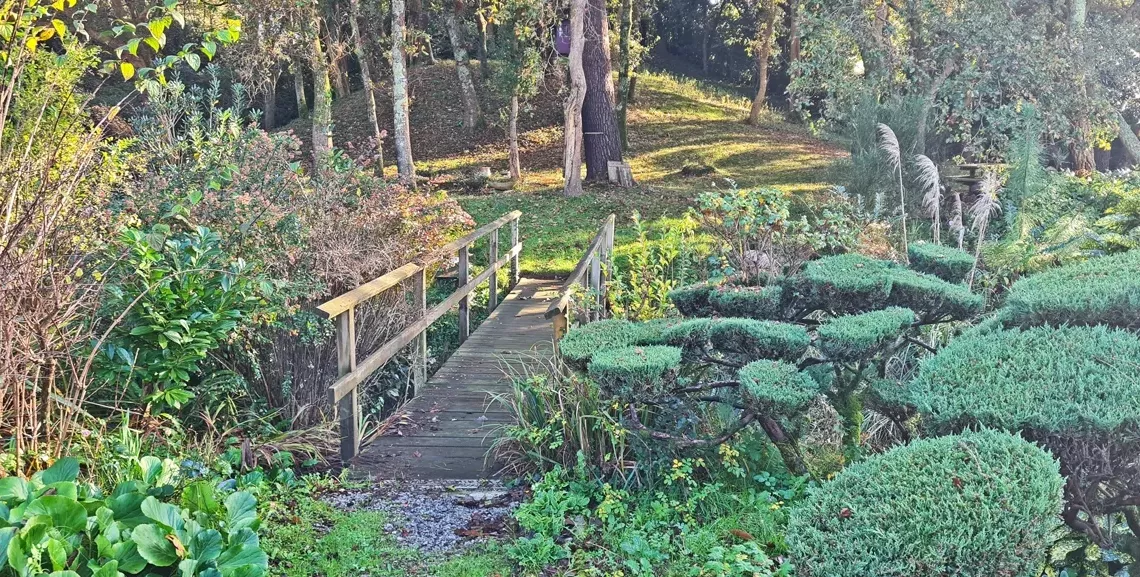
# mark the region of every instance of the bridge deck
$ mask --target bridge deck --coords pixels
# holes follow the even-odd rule
[[[498,470],[487,452],[502,426],[512,419],[502,406],[492,400],[492,395],[509,394],[510,386],[507,374],[511,369],[533,361],[535,355],[550,355],[553,325],[543,317],[550,301],[558,297],[559,282],[547,280],[522,279],[515,288],[430,379],[424,389],[389,420],[382,436],[375,437],[354,460],[353,467],[356,473],[380,478],[475,479],[493,476]]]

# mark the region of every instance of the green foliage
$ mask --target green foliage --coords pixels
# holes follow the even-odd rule
[[[122,483],[108,496],[77,482],[79,462],[65,457],[27,481],[12,476],[0,480],[0,541],[8,554],[0,557],[0,575],[30,576],[47,574],[60,575],[90,574],[96,577],[142,574],[174,570],[187,577],[258,577],[266,571],[269,559],[259,546],[257,501],[250,493],[239,491],[222,496],[209,481],[200,481],[184,486],[177,501],[171,502],[176,490],[169,483],[174,463],[147,456],[137,461],[133,479]]]
[[[739,317],[757,319],[781,319],[783,311],[783,288],[779,285],[773,285],[761,287],[755,287],[731,285],[724,285],[710,292],[708,298],[708,302],[716,312],[725,317]]]
[[[572,362],[584,364],[590,360],[593,355],[601,351],[633,345],[638,332],[633,323],[624,319],[606,319],[571,328],[559,342],[559,351],[562,357]]]
[[[818,347],[830,359],[845,362],[853,362],[870,358],[910,327],[915,321],[914,313],[908,309],[897,307],[891,307],[882,310],[830,319],[821,325],[818,331]]]
[[[633,218],[636,241],[626,246],[620,255],[614,259],[612,278],[607,284],[607,297],[613,314],[632,320],[645,320],[663,317],[669,312],[670,304],[669,296],[676,287],[691,281],[694,276],[694,255],[692,231],[695,225],[689,218],[666,229],[659,238],[651,240],[639,214],[635,212]]]
[[[981,425],[1009,430],[1033,429],[1050,434],[1080,435],[1084,433],[1117,431],[1123,428],[1140,426],[1140,407],[1128,400],[1140,395],[1140,377],[1136,370],[1136,359],[1140,358],[1140,337],[1128,331],[1103,327],[1036,327],[1032,328],[974,333],[957,339],[923,364],[919,374],[908,386],[909,400],[923,415],[922,426],[933,432],[950,432],[966,426]]]
[[[630,347],[600,351],[594,355],[588,366],[589,374],[603,390],[620,398],[628,398],[646,393],[658,392],[672,381],[681,363],[681,350],[675,347],[656,345],[641,347]]]
[[[194,396],[191,383],[204,368],[201,364],[209,354],[222,346],[258,306],[258,293],[251,270],[242,259],[233,259],[223,251],[221,238],[207,228],[199,227],[191,233],[172,233],[168,227],[159,226],[148,232],[130,228],[122,232],[120,242],[124,254],[107,287],[109,297],[104,314],[106,318],[123,320],[113,325],[98,358],[98,376],[106,387],[127,385],[135,402],[153,405],[155,409],[177,408]],[[107,392],[119,399],[121,392]]]
[[[711,294],[717,285],[709,282],[704,282],[673,289],[668,294],[668,298],[682,315],[692,317],[707,316],[711,315],[713,311],[710,301]]]
[[[1140,257],[1140,251],[1131,251],[1123,254],[1100,258],[1049,270],[1020,280],[1014,284],[1000,313],[1004,325],[1025,327],[1046,324],[1055,326],[1071,324],[1078,325],[1104,325],[1127,328],[1140,328]]]
[[[1017,437],[993,430],[916,441],[846,468],[833,480],[811,493],[803,506],[792,511],[787,540],[799,575],[807,577],[950,575],[1032,577],[1038,575],[1061,505],[1062,480],[1057,462],[1045,451]]]
[[[712,320],[707,329],[709,341],[713,349],[719,352],[740,355],[749,360],[764,359],[797,360],[804,354],[811,342],[810,337],[803,326],[778,322],[728,318]]]
[[[908,245],[908,255],[911,268],[919,272],[935,276],[947,282],[956,283],[962,283],[975,263],[974,256],[965,251],[950,247],[922,242],[913,242]]]
[[[950,283],[933,276],[915,272],[892,263],[854,254],[846,254],[824,258],[808,263],[802,275],[791,280],[799,293],[814,308],[841,314],[853,314],[895,306],[909,308],[925,320],[955,319],[963,321],[979,314],[984,306],[984,298],[971,293],[965,286]]]
[[[763,414],[775,414],[788,416],[801,413],[807,406],[821,391],[819,384],[806,373],[802,372],[794,365],[779,361],[760,360],[750,363],[741,369],[738,376],[741,386],[741,396],[750,407],[754,407]]]
[[[702,350],[708,341],[711,327],[717,320],[706,318],[691,318],[680,322],[667,328],[662,334],[662,338],[666,344],[678,347],[687,350]]]

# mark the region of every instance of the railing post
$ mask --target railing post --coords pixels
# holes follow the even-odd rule
[[[427,329],[420,332],[416,340],[416,349],[413,368],[413,384],[412,397],[416,396],[427,383],[427,356],[428,352],[427,341]],[[418,310],[420,319],[427,315],[426,286],[426,268],[421,268],[414,278],[413,287],[416,302],[415,306]]]
[[[561,310],[552,320],[553,328],[553,347],[556,355],[560,354],[559,345],[560,340],[567,333],[567,313],[565,310]]]
[[[511,259],[509,285],[512,290],[519,282],[520,274],[519,259],[521,251],[514,253]],[[519,218],[517,217],[511,221],[511,232],[510,249],[513,249],[519,242]]]
[[[458,316],[459,340],[461,344],[466,341],[470,333],[469,313],[470,297],[469,293],[463,296],[458,305]],[[469,264],[469,245],[463,245],[458,252],[458,272],[457,277],[460,290],[471,280]]]
[[[497,229],[489,235],[488,250],[488,264],[494,269],[488,281],[489,285],[489,290],[488,313],[496,309],[499,301],[497,276],[499,255],[499,235],[500,229]]]
[[[603,254],[595,254],[591,261],[590,274],[590,289],[592,293],[590,300],[593,310],[591,314],[592,320],[600,320],[602,311],[600,306],[603,301],[602,291],[604,284],[602,277],[602,262]],[[599,247],[599,253],[603,251],[605,247]]]
[[[342,463],[346,465],[356,456],[359,450],[359,440],[360,410],[358,388],[354,388],[337,402],[340,438],[340,450]],[[354,316],[354,308],[350,308],[336,317],[336,337],[338,368],[338,376],[344,376],[356,368],[356,342]]]
[[[605,242],[603,246],[604,254],[605,268],[603,273],[604,277],[602,281],[601,300],[601,313],[608,317],[608,286],[613,274],[613,258],[615,227],[615,219],[612,214],[607,221]]]

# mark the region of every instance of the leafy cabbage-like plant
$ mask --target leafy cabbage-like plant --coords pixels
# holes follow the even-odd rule
[[[175,572],[184,577],[260,577],[268,567],[268,557],[259,545],[256,499],[247,492],[234,492],[222,498],[211,483],[202,480],[185,486],[178,504],[167,502],[175,489],[165,483],[174,464],[147,456],[138,461],[135,479],[120,484],[108,497],[95,488],[78,483],[79,462],[66,457],[28,480],[12,477],[0,479],[0,549],[8,554],[0,556],[0,573],[28,577],[35,575],[91,575],[97,577]]]
[[[797,574],[803,577],[903,577],[956,575],[966,577],[1034,577],[1039,574],[1061,506],[1062,477],[1053,456],[1031,443],[1003,432],[985,431],[915,441],[846,468],[833,480],[812,491],[804,504],[791,512],[787,540]]]

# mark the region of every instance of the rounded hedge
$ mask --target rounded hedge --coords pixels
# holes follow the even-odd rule
[[[1099,324],[1135,330],[1140,330],[1140,249],[1122,254],[1099,258],[1042,272],[1017,281],[1012,287],[1000,312],[1004,326],[1071,325],[1094,325]]]
[[[665,346],[645,346],[643,347],[629,347],[600,351],[594,355],[588,366],[588,373],[603,390],[615,395],[628,398],[643,393],[652,393],[658,391],[671,382],[681,363],[681,350],[675,347]]]
[[[778,359],[792,361],[799,359],[806,351],[811,342],[809,334],[803,326],[785,323],[734,318],[732,319],[715,319],[708,326],[708,338],[713,349],[723,353],[741,355],[749,360],[768,359]]]
[[[794,365],[779,361],[762,360],[750,363],[741,369],[738,374],[741,388],[741,395],[746,405],[766,414],[792,415],[801,412],[820,392],[820,385],[807,374],[802,372]]]
[[[982,313],[985,304],[984,297],[971,292],[965,285],[949,283],[934,276],[915,272],[908,269],[896,268],[890,276],[891,287],[888,304],[909,309],[924,314],[931,319],[946,317],[957,320],[968,320]]]
[[[922,426],[934,432],[950,432],[975,425],[1014,430],[1030,429],[1048,434],[1070,434],[1086,432],[1113,432],[1123,426],[1140,427],[1140,337],[1128,331],[1103,327],[1036,327],[1029,329],[973,331],[956,339],[921,366],[919,374],[906,388],[906,400],[923,415]]]
[[[639,335],[639,330],[635,324],[623,319],[606,319],[571,328],[563,337],[559,343],[559,350],[563,358],[574,363],[587,363],[593,355],[599,351],[630,346],[634,344]]]
[[[881,310],[855,315],[844,316],[831,319],[822,324],[818,330],[818,347],[829,359],[847,362],[868,358],[877,352],[915,322],[915,314],[909,309],[898,307],[891,307]]]
[[[1060,512],[1062,479],[1057,463],[1047,452],[1020,438],[992,430],[916,441],[846,468],[831,481],[812,491],[804,503],[791,512],[786,538],[798,577],[1037,577]]]
[[[778,285],[759,287],[726,285],[710,291],[708,298],[709,305],[721,316],[728,317],[738,317],[764,320],[781,318],[783,289]]]
[[[716,288],[715,283],[704,282],[670,290],[667,296],[679,312],[685,316],[707,316],[712,314],[713,310],[709,302],[709,297],[712,290]]]
[[[908,256],[911,268],[919,272],[929,274],[951,283],[962,283],[973,267],[975,260],[974,255],[960,249],[924,242],[915,242],[908,245]]]

